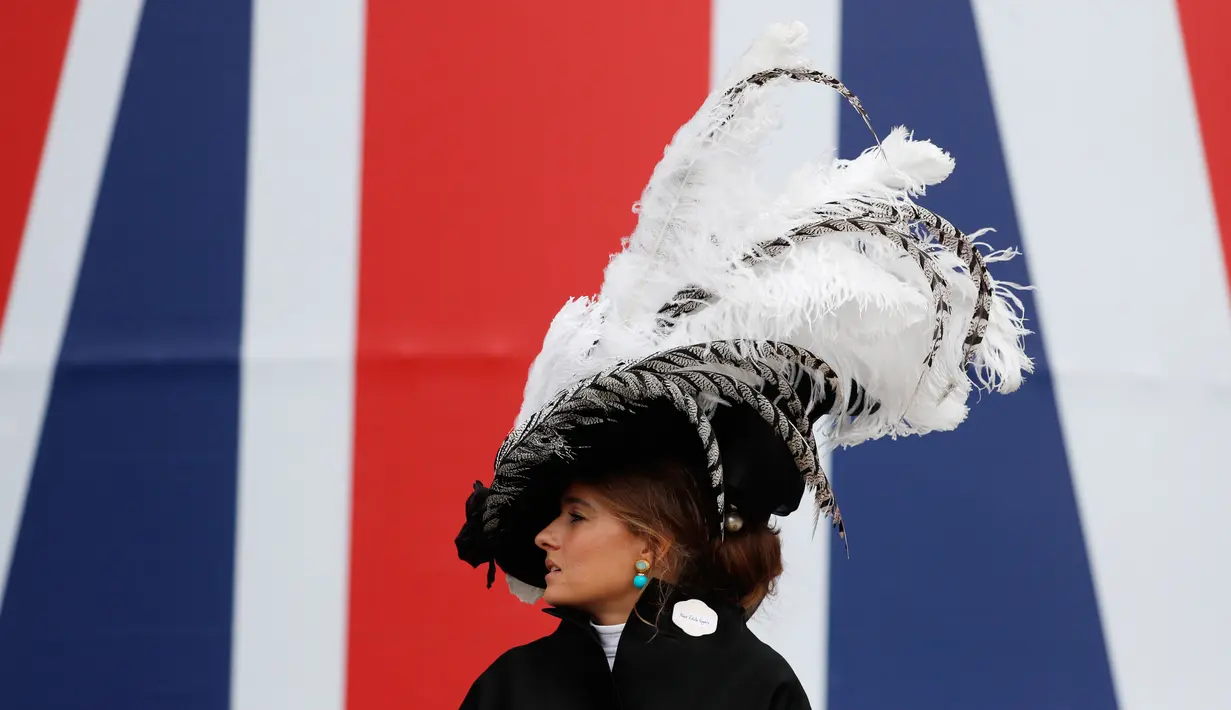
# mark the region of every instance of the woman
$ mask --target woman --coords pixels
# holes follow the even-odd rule
[[[799,53],[806,32],[800,24],[770,28],[673,140],[638,203],[638,226],[608,266],[599,296],[569,301],[555,317],[532,367],[517,422],[497,453],[491,488],[476,482],[456,544],[462,560],[487,567],[489,588],[499,565],[512,592],[527,603],[544,596],[561,623],[554,634],[504,654],[476,680],[463,706],[479,710],[533,708],[805,708],[809,705],[791,668],[744,626],[783,568],[771,517],[792,514],[810,489],[816,515],[828,517],[841,536],[845,527],[821,463],[818,438],[831,446],[957,427],[976,382],[1004,393],[1016,389],[1032,365],[1024,351],[1021,303],[986,267],[1012,254],[984,254],[952,224],[912,200],[949,175],[954,161],[939,149],[899,128],[857,159],[803,168],[783,195],[765,195],[756,177],[757,147],[777,119],[764,99],[769,86],[789,82],[822,84],[839,92],[871,126],[859,100],[834,78],[812,69]]]
[[[728,707],[790,709],[810,707],[802,686],[781,656],[750,632],[744,621],[769,593],[783,566],[777,533],[764,521],[747,525],[718,544],[708,536],[702,493],[696,482],[695,464],[677,456],[625,447],[626,456],[608,448],[604,465],[582,472],[560,498],[559,514],[535,536],[535,543],[545,554],[547,612],[562,619],[554,634],[506,653],[475,682],[461,707],[468,709],[539,707],[544,708],[632,708]]]

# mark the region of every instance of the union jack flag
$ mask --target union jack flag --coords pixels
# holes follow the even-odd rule
[[[850,560],[803,517],[783,520],[789,569],[753,627],[790,660],[818,708],[1226,710],[1231,704],[1231,528],[1224,508],[1231,497],[1231,101],[1230,5],[1222,0],[757,0],[466,2],[383,0],[11,0],[0,5],[0,142],[0,708],[319,710],[456,707],[471,680],[502,651],[545,631],[550,619],[483,585],[483,574],[458,561],[452,543],[472,481],[487,478],[549,318],[568,295],[590,292],[635,218],[629,209],[674,130],[699,106],[711,82],[768,23],[802,19],[812,30],[810,55],[860,95],[882,135],[899,122],[954,154],[958,170],[923,202],[969,231],[995,226],[997,245],[1024,249],[1005,277],[1039,287],[1027,305],[1038,372],[1017,396],[985,400],[957,432],[838,451],[832,466],[850,538]],[[768,167],[861,150],[867,130],[826,91],[786,91],[788,124]]]

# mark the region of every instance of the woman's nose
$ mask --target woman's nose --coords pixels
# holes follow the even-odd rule
[[[538,533],[535,538],[535,544],[540,548],[546,550],[558,549],[557,538],[554,532],[554,521]]]

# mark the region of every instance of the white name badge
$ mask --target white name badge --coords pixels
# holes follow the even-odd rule
[[[674,606],[672,620],[675,625],[691,636],[698,637],[714,633],[717,628],[718,618],[716,612],[703,602],[695,599],[677,602]]]

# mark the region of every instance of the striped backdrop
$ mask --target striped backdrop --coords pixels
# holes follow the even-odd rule
[[[778,594],[753,624],[793,664],[817,708],[1224,710],[1231,706],[1231,526],[1225,512],[1231,493],[1231,126],[1231,6],[1221,0],[688,0],[611,3],[357,0],[44,0],[0,4],[0,391],[0,708],[319,710],[456,707],[471,680],[504,649],[551,629],[551,622],[457,560],[452,543],[472,481],[486,479],[549,319],[567,296],[595,292],[608,256],[635,224],[631,207],[665,144],[748,43],[773,21],[807,22],[816,66],[835,72],[864,100],[881,134],[901,122],[955,154],[959,170],[925,201],[968,231],[991,225],[995,245],[1024,248],[1006,276],[1038,286],[1027,304],[1039,372],[1013,397],[985,397],[959,432],[841,450],[832,464],[852,543],[849,561],[801,515],[783,521],[789,565]],[[771,174],[832,151],[851,158],[869,142],[857,118],[820,89],[782,91],[787,121],[766,162]]]

